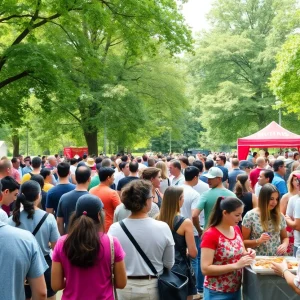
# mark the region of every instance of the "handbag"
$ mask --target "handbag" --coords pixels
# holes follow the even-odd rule
[[[189,283],[190,285],[192,284],[196,286],[196,276],[193,267],[191,266],[191,262],[189,257],[186,254],[186,248],[178,248],[178,252],[179,252],[186,265],[187,269],[187,274],[186,274],[189,279]],[[172,233],[174,238],[174,233],[176,233],[179,228],[186,218],[182,217],[181,218],[176,224],[174,227]],[[176,244],[175,247],[176,249]]]
[[[120,225],[123,230],[129,239],[135,247],[153,273],[158,279],[158,284],[159,300],[186,300],[188,295],[188,283],[189,279],[184,275],[178,273],[174,271],[164,268],[163,274],[159,275],[157,271],[149,259],[140,247],[134,238],[128,230],[123,221],[120,221]]]
[[[115,300],[119,299],[118,298],[114,282],[114,261],[115,257],[114,246],[113,237],[109,235],[108,235],[110,242],[111,259],[111,277],[113,289],[113,296]]]

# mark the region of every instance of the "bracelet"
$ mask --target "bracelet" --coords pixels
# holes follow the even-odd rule
[[[289,270],[287,269],[286,269],[282,272],[282,276],[284,279],[284,273]]]
[[[257,238],[256,240],[256,244],[259,245],[259,242]]]

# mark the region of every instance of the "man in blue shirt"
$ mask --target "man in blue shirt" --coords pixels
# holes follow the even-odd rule
[[[24,284],[25,280],[27,277],[34,299],[46,299],[47,295],[44,274],[48,267],[41,250],[35,238],[31,232],[10,226],[0,221],[0,261],[2,276],[0,282],[0,295],[1,300],[25,299]]]
[[[280,194],[280,198],[285,194],[288,192],[286,183],[284,180],[284,176],[286,172],[286,167],[285,169],[284,161],[280,160],[275,160],[274,164],[273,165],[274,173],[274,177],[272,181],[272,184],[275,185],[278,190]]]
[[[59,179],[59,184],[49,190],[47,195],[46,204],[46,210],[48,213],[52,213],[56,218],[58,204],[60,199],[62,195],[71,191],[75,189],[75,185],[70,183],[69,181],[70,169],[70,165],[67,163],[63,162],[58,164],[57,168],[57,172]]]
[[[237,158],[233,158],[231,163],[232,165],[233,170],[230,172],[229,173],[228,178],[229,186],[229,190],[232,191],[234,190],[236,182],[236,179],[239,174],[245,174],[245,171],[241,170],[239,167],[239,160]]]
[[[226,161],[226,157],[223,155],[219,155],[218,157],[217,155],[216,162],[216,167],[217,167],[222,170],[223,174],[223,178],[222,179],[223,184],[227,189],[228,177],[228,170],[229,169],[225,168]]]

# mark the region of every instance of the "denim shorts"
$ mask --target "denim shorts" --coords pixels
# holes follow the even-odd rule
[[[204,300],[241,300],[241,290],[239,289],[238,291],[231,293],[226,293],[212,290],[205,287],[204,288]]]

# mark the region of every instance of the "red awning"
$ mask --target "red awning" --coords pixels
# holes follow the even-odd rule
[[[238,156],[240,160],[246,159],[250,148],[300,148],[300,135],[295,134],[285,129],[275,122],[273,121],[267,126],[261,130],[249,136],[243,138],[239,138],[237,143],[238,145]]]

